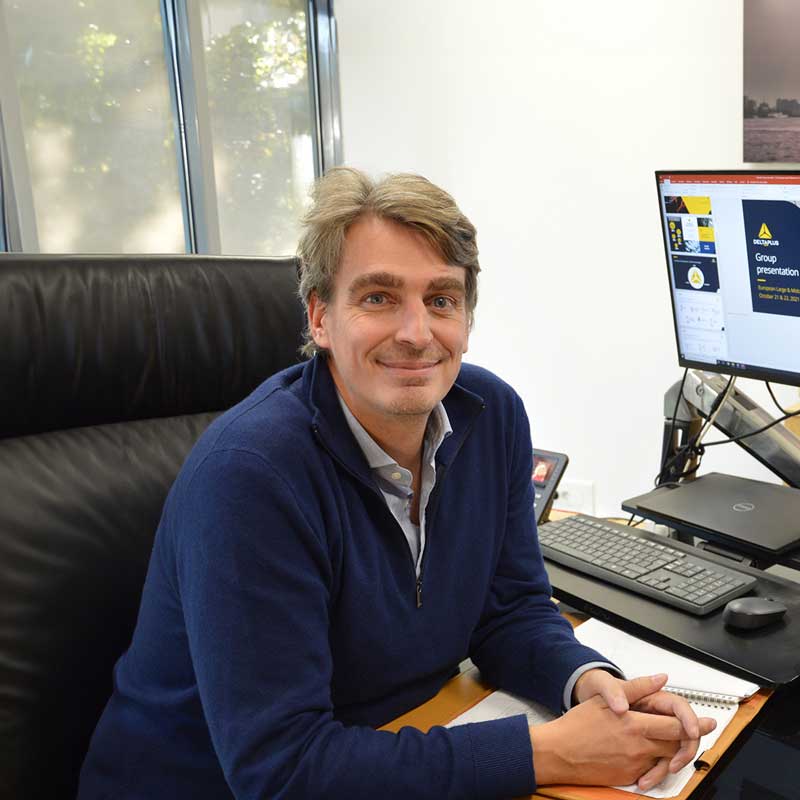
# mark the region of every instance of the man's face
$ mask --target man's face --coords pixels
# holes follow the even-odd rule
[[[347,233],[331,302],[324,304],[314,295],[309,302],[310,329],[316,344],[328,350],[332,377],[349,408],[368,430],[378,430],[404,416],[427,415],[452,387],[468,344],[468,316],[465,303],[465,269],[448,265],[421,235],[397,223],[368,216],[354,223]]]

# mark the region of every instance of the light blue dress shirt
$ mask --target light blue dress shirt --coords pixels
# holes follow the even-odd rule
[[[411,521],[411,508],[413,497],[411,472],[400,465],[377,444],[352,413],[340,395],[337,396],[350,429],[363,452],[390,510],[402,529],[408,544],[418,578],[425,544],[425,524],[427,504],[435,484],[436,474],[435,455],[444,439],[452,433],[452,427],[443,405],[440,401],[430,415],[424,436],[419,505],[419,526]]]

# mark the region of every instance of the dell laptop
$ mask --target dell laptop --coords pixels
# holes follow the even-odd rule
[[[713,472],[691,481],[665,485],[645,494],[624,501],[622,506],[624,510],[687,533],[759,555],[781,555],[800,547],[800,490],[780,485]]]

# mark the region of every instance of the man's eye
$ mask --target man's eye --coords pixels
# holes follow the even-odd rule
[[[377,293],[373,293],[365,296],[365,303],[373,305],[378,305],[382,304],[385,300],[384,295]]]
[[[435,308],[442,310],[446,310],[451,308],[454,306],[454,302],[451,297],[443,296],[438,296],[433,299],[432,303]]]

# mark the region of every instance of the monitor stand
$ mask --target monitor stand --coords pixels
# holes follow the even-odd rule
[[[683,384],[683,395],[678,398],[681,382],[677,382],[666,392],[664,402],[664,437],[662,449],[662,464],[687,440],[692,423],[700,417],[707,419],[714,402],[726,389],[728,380],[719,374],[690,369]],[[767,430],[736,442],[789,486],[800,488],[800,438],[782,424],[776,424]],[[715,417],[713,425],[730,438],[752,433],[774,422],[775,418],[735,385]],[[681,472],[685,462],[675,465],[674,474],[662,476],[662,482],[673,480]],[[676,422],[671,421],[676,406],[676,399],[678,409]]]

